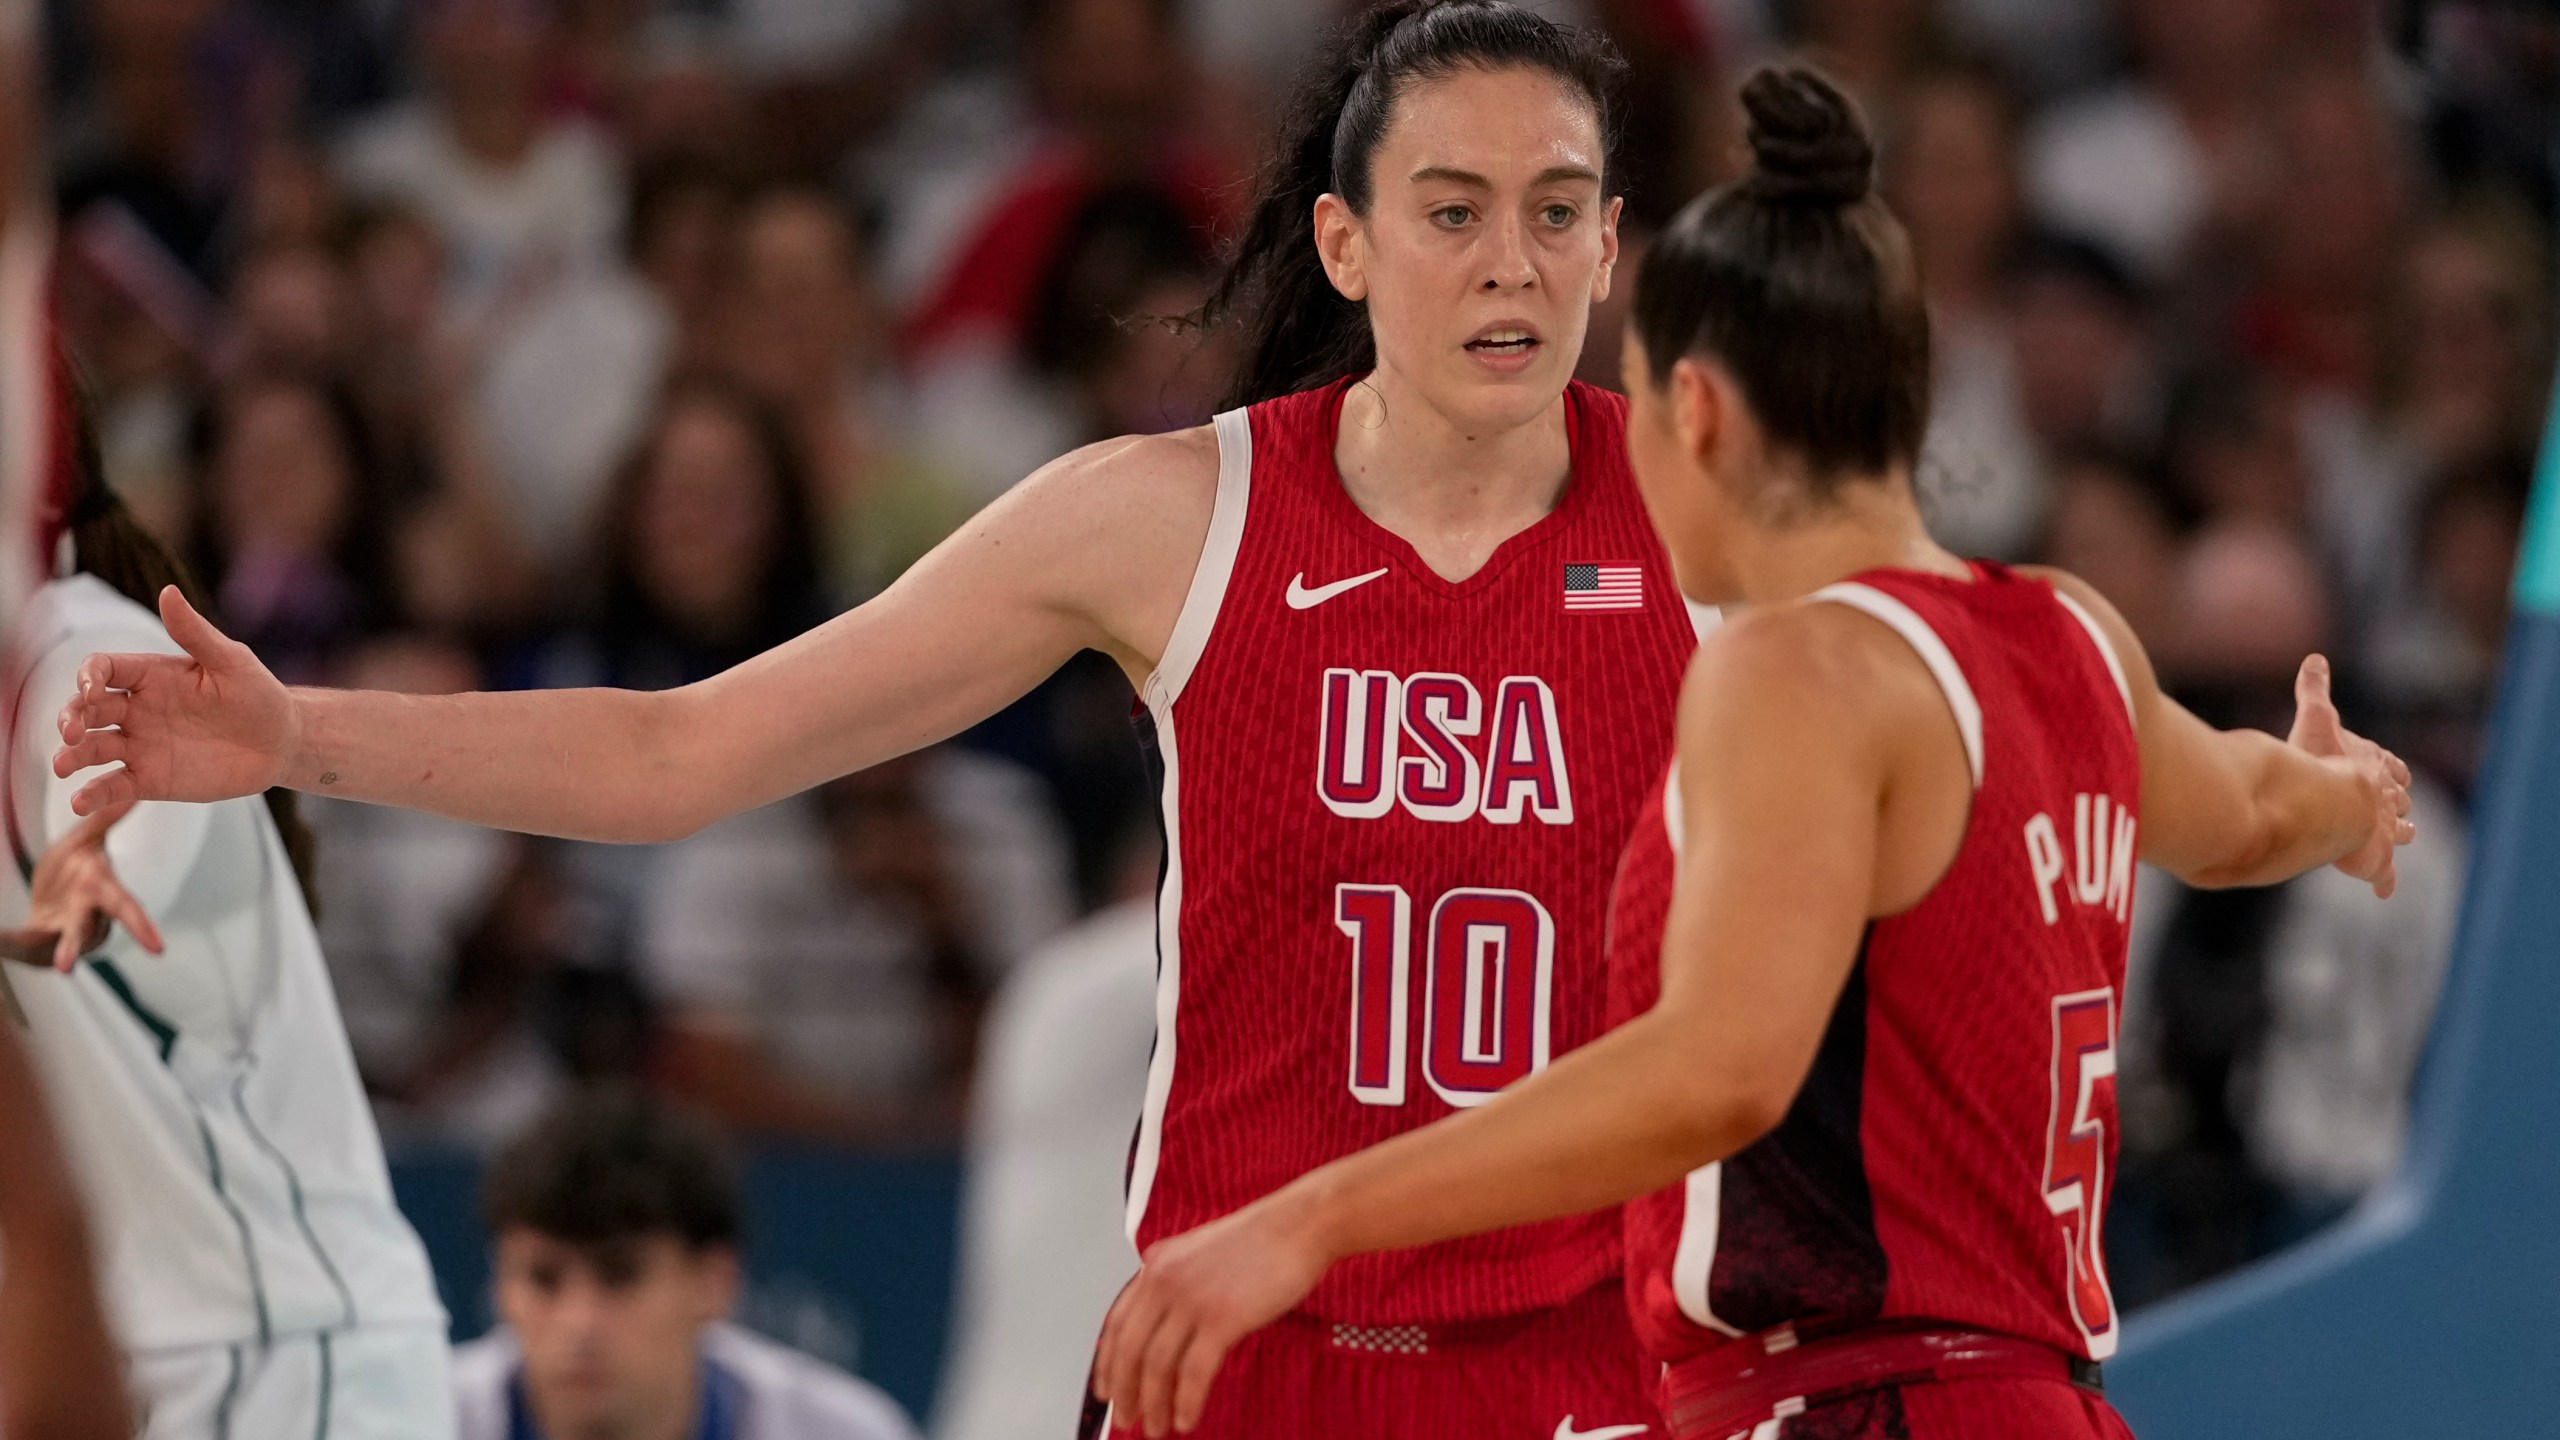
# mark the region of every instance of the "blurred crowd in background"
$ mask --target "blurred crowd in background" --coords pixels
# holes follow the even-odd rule
[[[1226,340],[1165,322],[1199,305],[1290,76],[1343,6],[1328,0],[96,0],[53,6],[62,320],[94,398],[109,479],[194,564],[229,627],[289,680],[414,690],[694,681],[861,602],[1031,469],[1081,442],[1202,422],[1226,380]],[[2285,727],[2298,658],[2331,654],[2347,714],[2418,767],[2423,834],[2387,907],[2333,874],[2235,895],[2146,881],[2124,1057],[2125,1160],[2112,1239],[2128,1304],[2192,1283],[2333,1218],[2393,1165],[2459,897],[2463,829],[2554,345],[2549,235],[2560,28],[2491,6],[2402,13],[2368,0],[1552,0],[1551,13],[1608,28],[1631,60],[1623,232],[1630,260],[1682,201],[1736,169],[1734,84],[1753,62],[1803,53],[1854,88],[1883,135],[1883,187],[1917,243],[1938,338],[1937,406],[1921,483],[1944,540],[1962,551],[2077,570],[2125,611],[2175,692],[2215,722]],[[752,1134],[873,1150],[952,1146],[964,1136],[986,1008],[1011,977],[1108,935],[1143,968],[1155,825],[1117,668],[1092,654],[960,740],[653,850],[570,846],[319,800],[321,926],[357,1051],[392,1145],[487,1146],[577,1081],[638,1077]],[[1615,385],[1624,287],[1596,319],[1583,374]]]

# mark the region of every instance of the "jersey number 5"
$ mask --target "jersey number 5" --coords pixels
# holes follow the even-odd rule
[[[1544,1068],[1549,1061],[1555,926],[1552,917],[1534,897],[1517,890],[1461,888],[1448,891],[1433,904],[1427,921],[1427,954],[1421,992],[1423,1016],[1422,1071],[1432,1090],[1451,1106],[1478,1106],[1509,1085]],[[1362,1104],[1398,1107],[1406,1102],[1411,1028],[1413,903],[1401,886],[1342,884],[1335,891],[1335,922],[1352,943],[1349,1089]]]
[[[2058,996],[2053,1002],[2054,1049],[2051,1106],[2044,1180],[2045,1201],[2060,1228],[2066,1254],[2069,1300],[2075,1322],[2088,1344],[2092,1358],[2103,1360],[2114,1352],[2116,1315],[2104,1263],[2102,1210],[2107,1191],[2107,1138],[2103,1116],[2112,1116],[2116,1068],[2115,992],[2105,988]]]

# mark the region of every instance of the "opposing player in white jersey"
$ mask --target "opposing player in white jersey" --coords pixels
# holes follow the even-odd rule
[[[26,1042],[92,1211],[109,1311],[150,1440],[449,1440],[453,1430],[445,1324],[423,1248],[398,1211],[283,828],[290,812],[249,797],[216,805],[140,804],[105,837],[114,871],[156,923],[164,953],[146,950],[131,923],[110,932],[66,972],[10,967]],[[14,712],[1,817],[22,875],[54,845],[79,842],[69,784],[51,777],[52,715],[75,692],[80,661],[99,648],[175,650],[155,616],[134,599],[180,581],[178,567],[106,491],[86,440],[64,446],[38,525],[60,573],[20,611],[7,681]],[[62,433],[76,436],[67,402],[56,409]]]

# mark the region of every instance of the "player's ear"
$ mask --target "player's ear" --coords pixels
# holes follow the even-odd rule
[[[1595,304],[1607,300],[1612,290],[1615,269],[1621,254],[1619,223],[1623,207],[1623,197],[1612,197],[1604,203],[1601,228],[1602,254],[1593,282],[1592,299]]]
[[[1681,452],[1702,470],[1710,468],[1712,456],[1726,437],[1732,418],[1730,406],[1737,397],[1722,370],[1695,356],[1684,356],[1675,363],[1668,378],[1668,397],[1675,430],[1681,441]]]
[[[1317,248],[1328,277],[1336,290],[1353,302],[1364,301],[1367,295],[1363,229],[1359,218],[1339,195],[1328,192],[1318,197],[1313,214]]]

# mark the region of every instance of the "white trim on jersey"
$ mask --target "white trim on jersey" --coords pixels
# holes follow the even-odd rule
[[[1674,1296],[1683,1314],[1696,1324],[1729,1337],[1740,1337],[1744,1332],[1715,1316],[1711,1302],[1711,1278],[1720,1238],[1721,1198],[1721,1162],[1713,1162],[1690,1173],[1684,1183],[1684,1214],[1671,1272]]]
[[[1157,666],[1145,686],[1151,705],[1159,698],[1166,709],[1178,699],[1209,640],[1230,582],[1243,535],[1251,482],[1253,437],[1247,412],[1239,409],[1221,413],[1212,421],[1221,457],[1211,520],[1185,601]]]
[[[1182,867],[1179,752],[1173,708],[1210,637],[1230,583],[1244,532],[1252,474],[1252,436],[1248,413],[1241,409],[1221,413],[1213,421],[1220,451],[1219,479],[1210,524],[1188,593],[1162,657],[1144,689],[1163,770],[1161,800],[1165,850],[1164,873],[1158,896],[1158,969],[1155,1041],[1128,1187],[1127,1231],[1134,1242],[1143,1223],[1159,1164],[1165,1116],[1174,1077],[1181,966]]]
[[[2091,613],[2071,596],[2057,587],[2054,592],[2056,598],[2087,632],[2094,643],[2126,707],[2129,720],[2134,719],[2132,699],[2126,673],[2113,643]]]
[[[1822,588],[1809,597],[1815,601],[1828,601],[1849,606],[1885,623],[1909,643],[1937,680],[1960,728],[1975,789],[1981,787],[1984,775],[1983,713],[1977,699],[1954,656],[1928,622],[1901,601],[1867,584],[1843,581]]]
[[[1745,1333],[1714,1315],[1711,1302],[1711,1273],[1719,1246],[1721,1207],[1721,1161],[1693,1170],[1685,1179],[1683,1217],[1672,1265],[1673,1295],[1682,1313],[1699,1326],[1736,1338]],[[1685,809],[1680,784],[1680,769],[1676,758],[1669,764],[1664,791],[1664,824],[1676,868],[1684,849]]]

